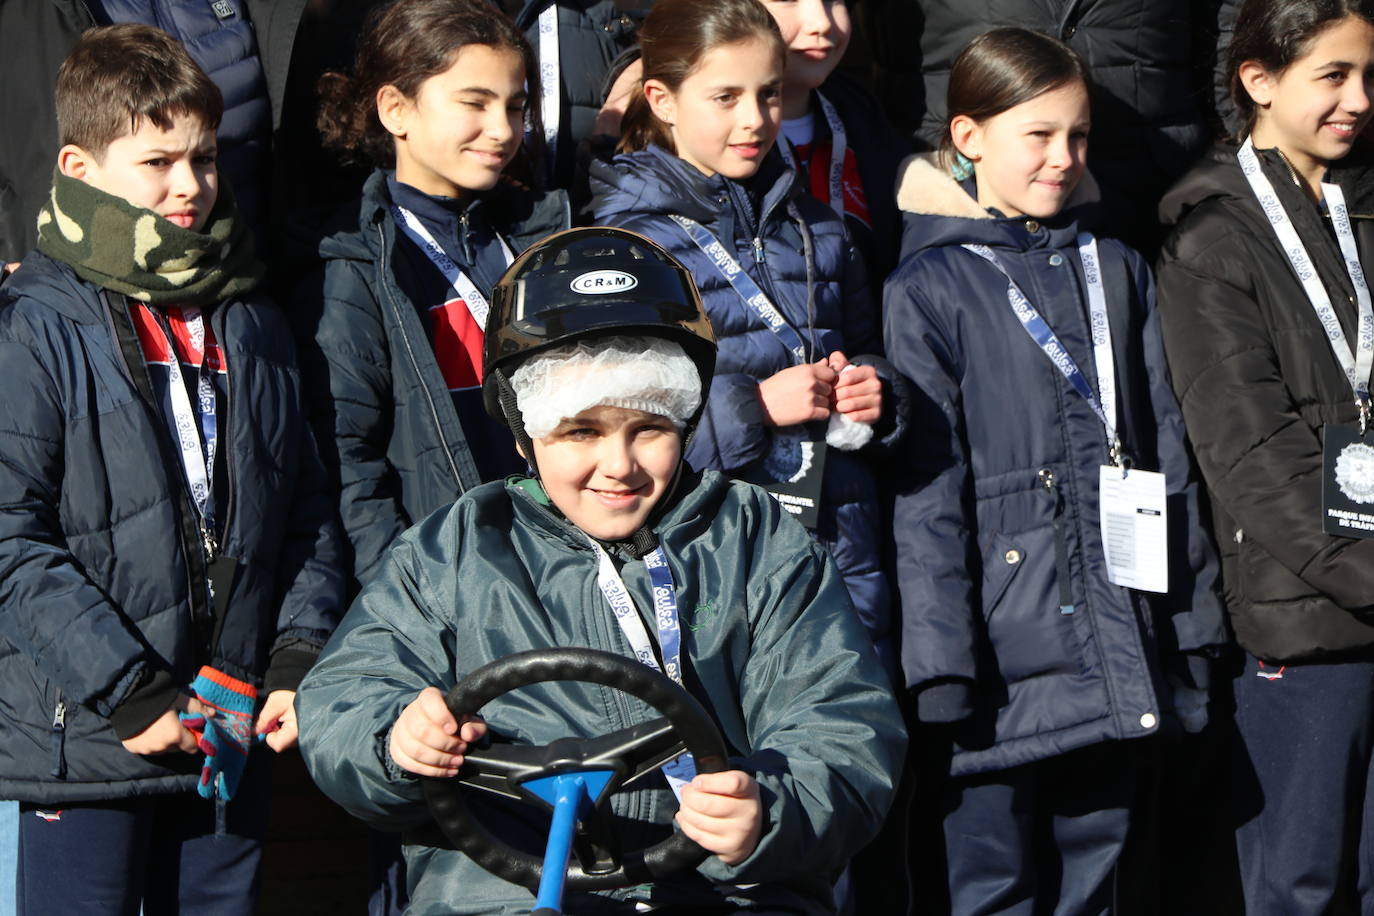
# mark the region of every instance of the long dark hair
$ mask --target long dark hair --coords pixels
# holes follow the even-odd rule
[[[990,30],[974,38],[957,57],[951,72],[947,94],[947,119],[940,150],[946,161],[953,157],[954,149],[950,125],[954,117],[962,115],[981,122],[1039,96],[1074,82],[1090,85],[1087,68],[1079,56],[1062,41],[1045,34],[1021,28],[1008,27]]]
[[[620,151],[635,151],[656,144],[676,153],[669,128],[654,115],[641,89],[647,80],[659,80],[675,93],[703,56],[714,48],[758,38],[773,44],[780,60],[786,52],[782,37],[772,16],[757,0],[658,0],[638,33],[642,53],[643,73],[639,89],[632,97],[622,121]]]
[[[358,49],[352,76],[332,71],[323,75],[318,83],[321,102],[317,123],[325,145],[342,152],[347,159],[388,167],[395,163],[394,139],[381,123],[376,108],[376,95],[383,86],[391,85],[412,100],[424,81],[449,69],[460,49],[471,44],[515,51],[523,60],[530,92],[526,107],[534,138],[543,136],[539,115],[539,69],[531,47],[508,16],[482,0],[397,0],[370,13]]]
[[[1280,74],[1305,53],[1320,32],[1352,15],[1374,24],[1374,0],[1246,0],[1238,15],[1228,55],[1229,92],[1237,109],[1246,118],[1246,133],[1253,129],[1257,116],[1256,106],[1240,80],[1239,69],[1246,61],[1256,61],[1270,74]]]

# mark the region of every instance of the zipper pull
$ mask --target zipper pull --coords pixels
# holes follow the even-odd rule
[[[219,555],[219,546],[215,538],[202,520],[200,527],[207,562],[213,563]]]
[[[756,236],[753,240],[753,246],[755,259],[756,263],[762,264],[765,261],[764,248],[761,238]]]
[[[66,708],[64,700],[59,700],[56,705],[52,724],[52,728],[59,731],[65,729],[65,716]]]

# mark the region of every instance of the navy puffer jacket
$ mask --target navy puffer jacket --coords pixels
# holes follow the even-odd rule
[[[336,476],[341,516],[355,555],[349,567],[358,584],[364,584],[397,536],[414,523],[482,482],[473,450],[492,447],[491,443],[469,442],[418,309],[398,274],[399,246],[412,244],[396,228],[383,170],[369,177],[360,200],[318,244],[323,266],[299,289],[295,316],[313,417],[326,464]],[[533,195],[504,185],[471,204],[459,246],[467,249],[463,267],[481,261],[477,249],[497,249],[497,228],[516,254],[542,237],[569,226],[569,211],[564,194]]]
[[[154,672],[170,672],[173,684],[188,685],[202,663],[267,689],[292,689],[330,634],[342,611],[341,543],[320,462],[306,421],[291,336],[283,314],[263,301],[228,301],[215,306],[209,317],[227,360],[229,396],[221,433],[230,492],[222,550],[239,561],[226,614],[211,620],[202,552],[182,472],[121,297],[102,297],[64,265],[34,252],[0,293],[0,564],[0,797],[52,804],[191,790],[201,763],[192,755],[139,756],[124,750],[107,718]]]
[[[873,364],[886,380],[896,375],[881,354],[877,311],[869,296],[864,268],[834,211],[803,193],[797,176],[774,151],[749,187],[718,175],[708,178],[672,153],[655,147],[592,165],[595,221],[642,233],[665,247],[689,269],[699,288],[719,343],[716,369],[702,421],[687,451],[687,461],[697,469],[713,468],[738,475],[758,465],[771,448],[775,430],[765,424],[757,383],[795,364],[791,352],[747,306],[714,265],[670,217],[675,213],[695,220],[721,240],[808,343],[815,360],[841,349],[852,361]],[[881,568],[881,510],[875,481],[864,454],[830,449],[826,461],[818,537],[833,551],[855,605],[881,651],[886,649],[890,627],[890,590]],[[883,444],[891,445],[905,435],[902,404],[885,383],[885,422],[879,426]]]
[[[1117,374],[1120,438],[1137,467],[1167,475],[1170,592],[1148,595],[1109,583],[1099,528],[1099,467],[1109,462],[1103,423],[1025,332],[1009,305],[1006,277],[962,244],[990,246],[1097,390],[1084,280],[1072,215],[1049,221],[992,217],[943,171],[922,156],[909,165],[899,199],[907,213],[902,261],[885,289],[887,351],[917,389],[913,422],[923,433],[907,440],[906,479],[898,494],[895,521],[902,614],[902,662],[922,722],[956,722],[953,773],[966,774],[1015,766],[1102,741],[1151,735],[1176,715],[1188,729],[1204,725],[1210,656],[1226,641],[1213,546],[1200,521],[1198,485],[1185,447],[1182,417],[1169,385],[1150,272],[1139,254],[1111,239],[1098,239]]]

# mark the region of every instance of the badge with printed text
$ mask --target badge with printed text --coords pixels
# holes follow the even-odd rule
[[[1110,582],[1139,590],[1161,593],[1168,591],[1167,490],[1165,477],[1161,473],[1103,465],[1099,474],[1100,528]]]
[[[822,482],[828,447],[823,437],[813,438],[805,425],[775,430],[773,446],[760,462],[758,467],[742,475],[743,479],[766,489],[787,512],[809,529],[814,529],[818,522],[819,508],[822,495]]]
[[[1323,531],[1329,534],[1360,538],[1374,537],[1374,444],[1370,440],[1373,436],[1362,436],[1353,425],[1327,425],[1323,430]]]

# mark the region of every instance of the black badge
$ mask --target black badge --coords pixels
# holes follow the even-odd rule
[[[1374,537],[1374,447],[1369,436],[1361,437],[1357,429],[1347,425],[1327,425],[1323,430],[1323,531],[1328,534],[1362,538]]]

